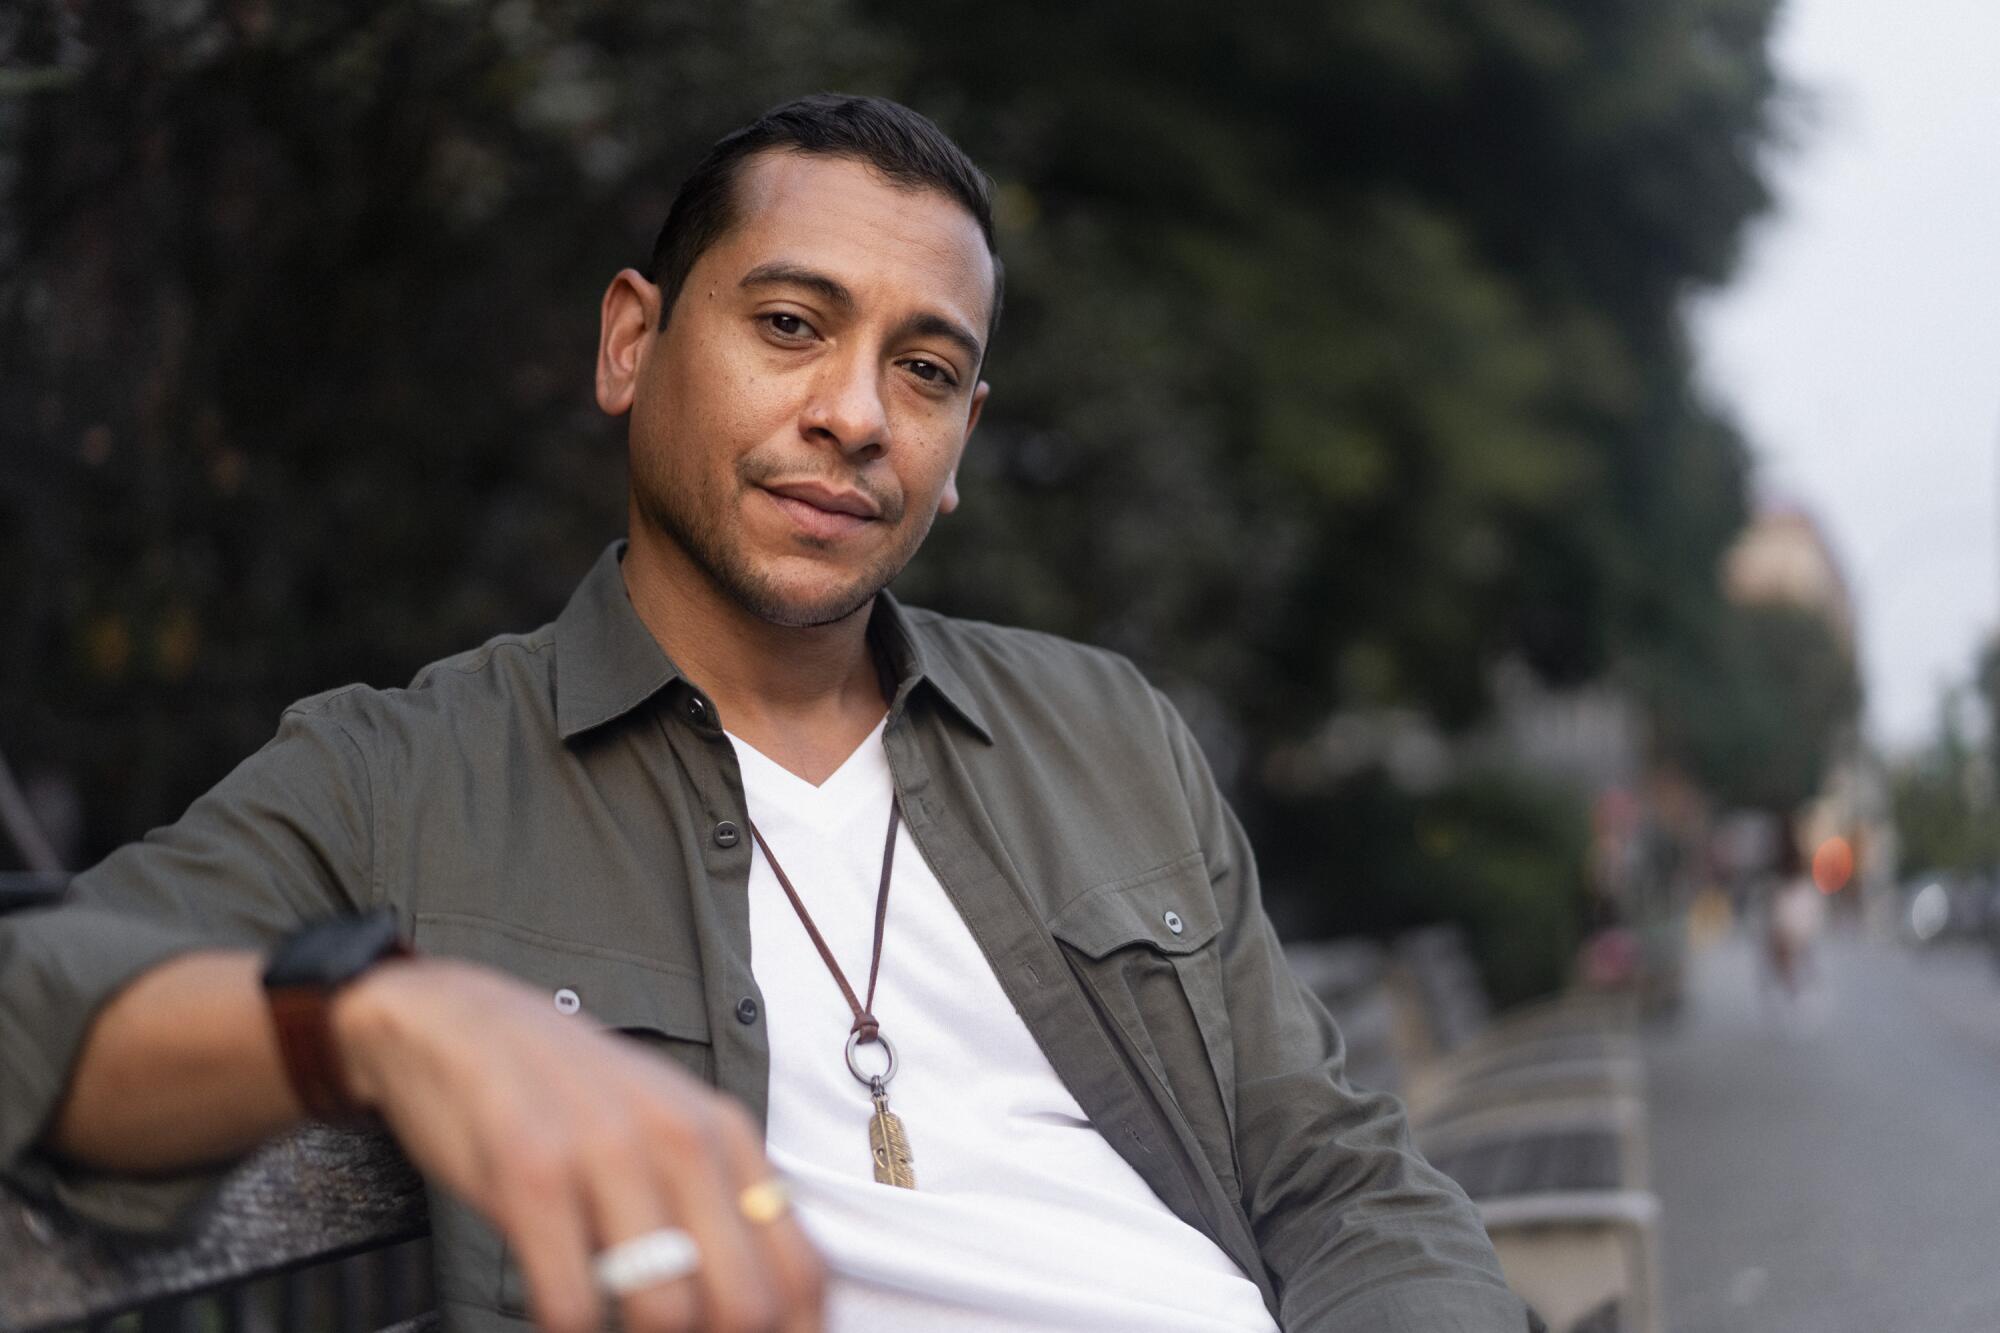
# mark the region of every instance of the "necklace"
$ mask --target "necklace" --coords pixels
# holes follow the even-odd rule
[[[754,821],[747,821],[754,838],[855,1017],[846,1043],[845,1056],[850,1074],[869,1089],[875,1110],[870,1122],[869,1135],[876,1182],[911,1189],[916,1187],[912,1153],[900,1118],[888,1109],[887,1086],[897,1071],[896,1053],[872,1011],[883,945],[886,911],[900,812],[896,799],[892,797],[874,919],[874,931],[866,999],[859,1000],[792,884]],[[855,1061],[859,1045],[879,1043],[887,1055],[886,1069],[879,1075],[864,1074]]]

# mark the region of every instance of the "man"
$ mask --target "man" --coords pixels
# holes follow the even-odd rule
[[[611,1298],[628,1329],[820,1327],[895,1327],[929,1329],[1520,1329],[1526,1321],[1464,1196],[1413,1154],[1395,1102],[1345,1087],[1338,1035],[1288,975],[1261,906],[1250,850],[1175,712],[1121,658],[1046,637],[903,609],[883,590],[957,498],[955,470],[989,391],[980,374],[1001,301],[986,179],[927,119],[883,100],[815,96],[779,108],[718,144],[676,198],[647,274],[621,271],[603,296],[595,393],[606,413],[629,416],[629,541],[606,552],[554,624],[430,666],[403,692],[351,687],[296,704],[273,741],[169,827],[79,877],[69,906],[0,927],[0,1048],[8,1073],[0,1152],[15,1179],[109,1223],[166,1227],[232,1156],[309,1115],[378,1114],[430,1181],[442,1310],[453,1329],[595,1328]]]

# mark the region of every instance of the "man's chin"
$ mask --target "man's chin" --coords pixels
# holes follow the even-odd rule
[[[746,549],[746,545],[716,541],[698,526],[686,530],[666,520],[673,516],[647,512],[655,530],[688,559],[716,591],[750,615],[769,624],[789,628],[810,628],[842,622],[870,605],[874,597],[899,571],[904,560],[880,558],[837,562],[824,556],[804,557],[794,552],[765,552]]]
[[[842,622],[868,607],[883,584],[874,580],[862,580],[834,587],[788,587],[773,581],[759,581],[757,586],[739,589],[739,602],[754,615],[770,624],[788,628],[811,628]]]

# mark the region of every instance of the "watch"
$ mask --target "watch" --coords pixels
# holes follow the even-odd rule
[[[395,913],[385,907],[359,916],[337,918],[309,925],[281,942],[268,958],[262,979],[281,1055],[293,1091],[311,1118],[333,1124],[367,1121],[369,1113],[351,1094],[343,1077],[330,1023],[332,1001],[338,992],[383,959],[410,956],[411,952],[399,937]]]

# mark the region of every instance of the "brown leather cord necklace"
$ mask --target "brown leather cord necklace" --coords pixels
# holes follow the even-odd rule
[[[886,911],[900,811],[893,795],[875,910],[872,953],[865,1001],[858,999],[791,882],[753,819],[748,821],[751,833],[854,1014],[845,1054],[850,1074],[869,1088],[875,1108],[869,1127],[875,1181],[913,1190],[916,1186],[912,1154],[900,1119],[889,1110],[886,1089],[897,1069],[895,1048],[882,1033],[872,1010],[883,945]],[[863,1074],[854,1060],[858,1045],[880,1042],[887,1056],[887,1067],[881,1075]]]

